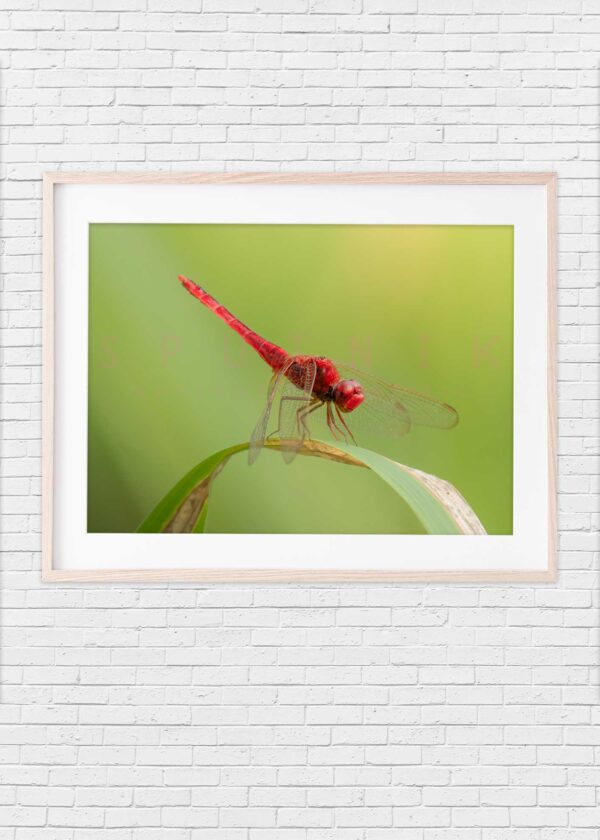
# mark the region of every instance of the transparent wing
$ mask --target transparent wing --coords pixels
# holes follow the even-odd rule
[[[302,359],[301,363],[293,360],[286,372],[279,394],[278,426],[275,434],[284,442],[281,449],[285,463],[290,463],[296,455],[308,433],[306,413],[313,399],[312,392],[316,375],[316,362],[312,359]]]
[[[284,460],[288,463],[292,461],[306,436],[308,431],[303,415],[312,400],[312,391],[316,374],[316,363],[311,359],[303,358],[300,362],[292,356],[282,370],[273,376],[269,384],[266,403],[250,439],[248,459],[250,464],[255,462],[263,447],[274,405],[278,403],[276,415],[277,426],[272,434],[285,442],[281,449]]]
[[[258,457],[262,449],[267,432],[269,420],[272,408],[276,395],[286,381],[285,374],[292,362],[290,358],[281,371],[274,374],[269,383],[267,394],[267,399],[264,408],[250,437],[248,455],[249,464],[253,464]]]
[[[365,395],[364,402],[353,412],[346,414],[344,418],[352,430],[369,427],[374,431],[395,435],[404,435],[414,426],[422,426],[443,429],[451,429],[458,423],[459,415],[453,407],[416,392],[386,382],[370,374],[343,363],[335,362],[342,379],[354,379],[362,385]]]

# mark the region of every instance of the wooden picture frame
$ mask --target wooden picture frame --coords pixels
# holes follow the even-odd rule
[[[556,404],[556,246],[557,182],[555,173],[366,173],[362,174],[222,173],[105,173],[53,172],[44,174],[43,185],[43,390],[42,579],[47,582],[152,582],[181,581],[205,583],[216,582],[297,582],[314,583],[329,581],[351,583],[421,581],[478,582],[548,582],[556,579],[556,445],[557,427]],[[65,185],[116,185],[141,185],[399,185],[487,187],[537,186],[545,189],[547,290],[547,426],[548,432],[547,515],[548,531],[546,567],[542,569],[484,570],[454,569],[402,570],[267,568],[255,569],[213,568],[62,568],[56,561],[54,546],[54,515],[55,465],[54,461],[55,375],[55,236],[55,202],[57,189]]]

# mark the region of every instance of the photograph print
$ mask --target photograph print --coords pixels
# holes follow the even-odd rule
[[[513,230],[510,226],[94,224],[90,226],[89,291],[88,524],[90,532],[335,533],[393,534],[466,533],[510,534],[512,530],[513,290]]]

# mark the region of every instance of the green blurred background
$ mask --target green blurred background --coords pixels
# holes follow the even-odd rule
[[[176,276],[183,273],[201,284],[245,323],[290,352],[311,353],[349,362],[390,381],[454,405],[461,421],[452,432],[415,428],[406,437],[391,440],[374,432],[360,437],[357,443],[454,483],[492,534],[512,534],[513,228],[508,226],[417,226],[94,224],[90,226],[89,294],[88,525],[89,532],[132,532],[173,484],[198,462],[220,449],[248,439],[264,403],[271,371],[249,346],[181,287]],[[227,533],[424,533],[420,523],[390,488],[367,471],[314,458],[299,457],[288,467],[278,453],[264,452],[251,468],[243,454],[233,458],[212,487],[206,531]],[[313,425],[313,436],[330,439],[321,419]]]

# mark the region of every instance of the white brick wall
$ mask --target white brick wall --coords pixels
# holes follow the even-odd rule
[[[598,427],[598,55],[600,7],[595,0],[146,0],[3,0],[0,15],[0,46],[3,50],[2,213],[4,439],[3,443],[2,702],[0,716],[0,840],[586,840],[597,839],[600,738],[598,695],[597,431]],[[54,168],[122,170],[504,170],[557,169],[559,176],[560,581],[551,586],[169,586],[43,586],[40,582],[40,174]]]

